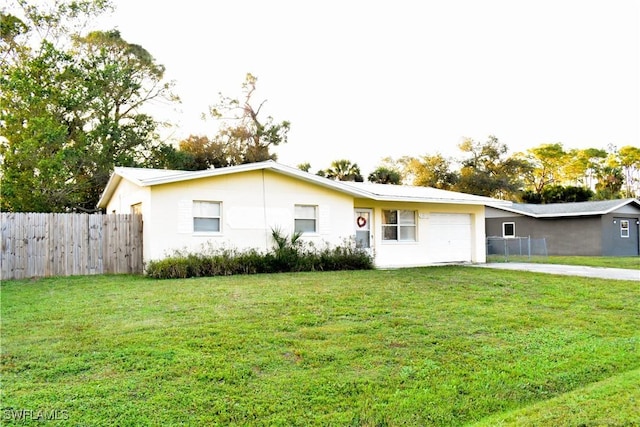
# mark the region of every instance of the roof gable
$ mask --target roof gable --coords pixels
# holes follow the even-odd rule
[[[269,160],[267,161],[228,167],[195,171],[189,171],[116,167],[98,203],[98,207],[105,207],[122,178],[142,187],[159,185],[233,174],[259,170],[268,170],[300,180],[324,187],[356,197],[380,201],[394,201],[467,204],[478,205],[486,205],[490,204],[500,206],[511,205],[511,202],[506,202],[492,198],[425,187],[384,184],[362,183],[336,181]]]

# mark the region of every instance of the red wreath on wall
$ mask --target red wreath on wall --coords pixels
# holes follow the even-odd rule
[[[356,221],[358,226],[359,227],[361,228],[365,226],[367,222],[367,221],[364,217],[360,216],[359,216]]]

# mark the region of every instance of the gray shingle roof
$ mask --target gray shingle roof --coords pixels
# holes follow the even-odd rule
[[[612,212],[628,204],[634,204],[640,208],[640,202],[636,199],[630,198],[628,199],[623,199],[600,201],[595,201],[568,203],[540,204],[532,204],[514,203],[511,207],[495,206],[491,206],[496,208],[537,218],[548,217],[602,215]]]

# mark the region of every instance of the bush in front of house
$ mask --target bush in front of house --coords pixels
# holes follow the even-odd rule
[[[373,261],[370,255],[364,251],[357,248],[353,242],[345,241],[341,246],[317,248],[313,245],[302,241],[298,232],[289,237],[278,230],[272,230],[272,236],[274,243],[272,250],[266,253],[253,249],[242,251],[231,249],[220,249],[214,250],[210,248],[199,253],[193,253],[178,251],[165,259],[149,262],[146,268],[147,277],[160,279],[221,276],[247,274],[316,271],[360,270],[373,268]]]

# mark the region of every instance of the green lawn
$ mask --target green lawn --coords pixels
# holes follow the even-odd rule
[[[554,264],[577,265],[595,267],[620,268],[627,269],[636,269],[640,270],[640,257],[601,257],[579,256],[534,256],[530,257],[524,256],[510,256],[506,258],[500,255],[492,255],[487,257],[487,262],[522,262],[541,263]]]
[[[413,269],[264,275],[157,281],[141,277],[121,276],[74,277],[2,283],[2,425],[36,425],[48,415],[53,425],[121,426],[222,425],[342,426],[459,425],[551,425],[556,426],[639,425],[640,389],[640,289],[637,282],[608,280],[450,266]]]

